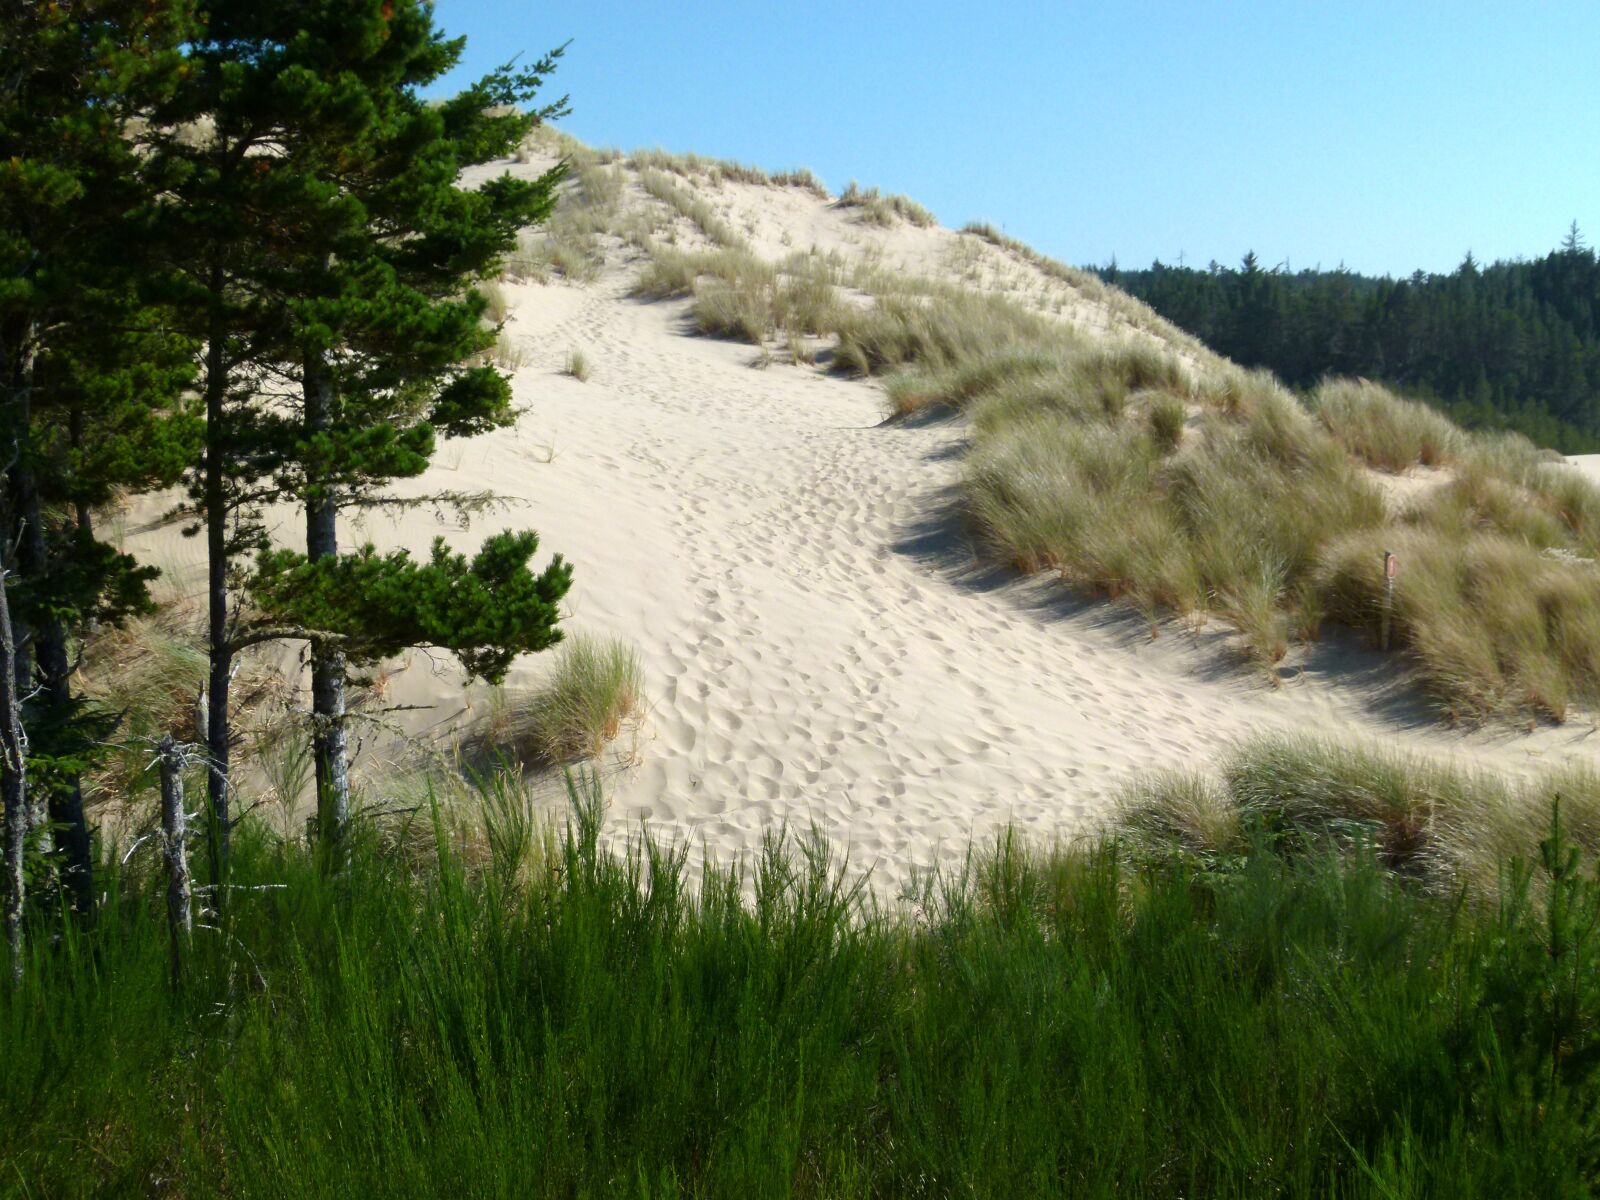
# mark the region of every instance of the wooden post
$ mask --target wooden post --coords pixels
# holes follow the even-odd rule
[[[174,983],[180,981],[192,931],[192,902],[186,847],[186,820],[182,774],[183,756],[171,735],[167,734],[161,741],[159,750],[162,824],[164,853],[168,876],[167,903],[172,952],[172,971]]]
[[[1385,651],[1389,649],[1394,590],[1398,560],[1393,552],[1386,550],[1384,556],[1385,591],[1381,615],[1380,648]]]

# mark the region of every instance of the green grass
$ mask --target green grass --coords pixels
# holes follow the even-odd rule
[[[98,925],[51,944],[36,927],[23,985],[0,992],[0,1155],[15,1195],[460,1196],[1581,1196],[1600,1183],[1600,981],[1590,968],[1600,935],[1600,886],[1552,844],[1489,905],[1466,905],[1375,866],[1371,855],[1251,841],[1229,859],[1099,849],[1038,855],[1006,836],[895,913],[872,909],[818,838],[776,838],[746,870],[716,866],[694,887],[681,850],[637,840],[627,854],[599,848],[599,797],[583,787],[565,837],[549,837],[522,797],[488,787],[481,803],[491,835],[465,846],[443,813],[418,842],[360,836],[345,880],[326,882],[304,850],[242,826],[235,865],[240,891],[224,934],[200,928],[183,987],[171,989],[158,886],[145,851],[104,877],[108,896]]]
[[[557,764],[596,758],[644,711],[643,673],[636,651],[622,641],[579,634],[569,634],[552,655],[549,671],[541,686],[525,698],[512,716],[511,742],[527,761]]]

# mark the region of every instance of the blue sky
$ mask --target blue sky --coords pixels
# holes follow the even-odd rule
[[[529,57],[572,38],[552,93],[569,92],[574,111],[562,126],[589,143],[690,150],[774,167],[809,166],[836,190],[851,179],[912,195],[950,225],[986,219],[1044,251],[1077,264],[1236,261],[1250,248],[1267,264],[1345,266],[1372,273],[1452,269],[1469,248],[1480,259],[1538,255],[1556,246],[1571,219],[1600,239],[1600,3],[1127,3],[840,3],[736,4],[436,0],[438,23],[469,40],[460,82],[523,50]]]

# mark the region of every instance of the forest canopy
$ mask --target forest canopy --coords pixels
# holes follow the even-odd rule
[[[1309,387],[1326,375],[1364,376],[1436,405],[1468,428],[1509,429],[1569,453],[1600,451],[1600,261],[1574,222],[1559,248],[1541,258],[1480,264],[1469,253],[1454,271],[1444,274],[1417,272],[1403,279],[1364,276],[1347,270],[1266,268],[1249,252],[1236,269],[1212,263],[1203,270],[1155,262],[1146,270],[1101,269],[1100,275],[1146,302],[1162,315],[1242,365],[1267,367],[1294,386]]]

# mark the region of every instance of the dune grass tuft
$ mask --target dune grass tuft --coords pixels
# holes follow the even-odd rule
[[[917,227],[931,227],[937,223],[933,213],[904,194],[882,194],[876,187],[863,189],[852,179],[835,202],[839,207],[856,209],[864,221],[881,226],[889,226],[901,219]]]
[[[1381,387],[1361,380],[1335,379],[1323,381],[1311,395],[1310,408],[1323,425],[1349,452],[1374,467],[1399,472],[1414,466],[1439,466],[1454,458],[1466,440],[1460,430],[1444,415],[1422,403],[1401,399]]]
[[[1139,778],[1125,788],[1117,800],[1115,830],[1138,846],[1161,853],[1175,850],[1211,862],[1237,861],[1255,846],[1298,855],[1329,848],[1368,850],[1385,869],[1422,880],[1445,893],[1465,886],[1476,900],[1490,900],[1517,880],[1504,872],[1512,863],[1537,863],[1558,803],[1563,836],[1582,857],[1585,871],[1600,865],[1600,774],[1587,767],[1563,767],[1522,782],[1405,753],[1308,736],[1258,737],[1240,744],[1223,758],[1218,780],[1187,772],[1159,773]]]
[[[553,654],[551,673],[540,689],[528,697],[517,739],[533,761],[558,764],[599,757],[626,727],[644,714],[643,671],[636,651],[620,640],[601,640],[586,634],[570,634]]]
[[[568,354],[565,371],[568,375],[581,382],[587,382],[590,377],[591,369],[587,358],[582,350],[574,348]]]

